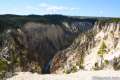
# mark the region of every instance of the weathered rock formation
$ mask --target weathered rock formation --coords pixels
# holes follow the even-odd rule
[[[101,70],[105,69],[112,70],[119,70],[120,68],[119,62],[120,54],[120,23],[112,22],[114,23],[107,23],[103,24],[98,22],[97,21],[93,28],[84,33],[79,35],[74,41],[72,45],[68,48],[64,50],[59,52],[59,53],[55,55],[51,64],[51,68],[50,69],[51,73],[68,73],[75,72],[81,69],[82,70]]]
[[[87,24],[87,28],[84,28],[85,30],[82,29],[82,27],[86,27],[85,23],[83,22],[82,21],[80,25],[72,26],[70,25],[77,24],[77,22],[72,22],[71,24],[67,23],[62,25],[48,24],[39,23],[33,22],[28,22],[30,23],[26,23],[22,28],[19,28],[15,30],[8,30],[6,34],[7,35],[8,35],[6,39],[6,43],[8,43],[3,47],[6,47],[8,50],[6,52],[8,56],[9,59],[5,59],[8,60],[10,62],[9,66],[10,66],[12,71],[28,71],[42,73],[49,73],[49,68],[51,64],[50,64],[52,59],[56,54],[57,52],[65,49],[71,45],[74,40],[78,35],[80,32],[85,31],[91,28],[93,23],[88,24],[90,22],[87,22],[88,26]],[[5,49],[1,50],[3,51]],[[1,52],[2,55],[3,52]],[[78,24],[80,23],[79,21]]]
[[[54,16],[49,16],[39,17],[42,19],[34,18],[34,20],[28,20],[33,18],[33,16],[28,16],[24,23],[24,20],[22,26],[23,27],[18,27],[13,29],[9,29],[2,33],[3,34],[0,38],[0,72],[11,72],[26,71],[42,73],[68,73],[75,72],[79,70],[101,70],[105,69],[118,70],[120,69],[119,56],[120,58],[119,52],[120,54],[120,23],[117,21],[108,21],[102,22],[102,20],[98,21],[93,19],[85,19],[73,18]],[[22,21],[22,18],[20,18],[20,21]]]

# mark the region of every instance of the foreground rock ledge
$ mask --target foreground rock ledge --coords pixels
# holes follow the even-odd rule
[[[106,71],[100,70],[102,71],[80,71],[76,73],[66,74],[52,74],[40,75],[36,73],[32,74],[34,73],[26,72],[18,72],[16,76],[13,76],[13,77],[6,80],[102,80],[105,78],[107,78],[104,80],[120,80],[120,71]]]

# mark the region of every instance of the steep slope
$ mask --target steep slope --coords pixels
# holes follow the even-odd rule
[[[21,27],[16,28],[18,29],[10,29],[6,30],[2,38],[3,42],[2,43],[1,51],[0,52],[1,56],[0,58],[3,65],[2,67],[5,68],[0,71],[3,72],[3,73],[7,71],[10,72],[22,71],[26,71],[42,73],[50,73],[50,69],[51,61],[58,51],[64,50],[65,49],[71,45],[76,37],[82,32],[84,32],[88,30],[93,27],[94,21],[90,20],[91,21],[86,21],[86,19],[73,19],[69,18],[70,20],[68,21],[66,20],[67,18],[63,17],[64,21],[61,21],[61,19],[57,22],[61,24],[51,24],[50,20],[48,23],[36,22],[30,22],[26,23]],[[52,18],[58,18],[56,17],[58,16],[54,17]]]
[[[79,70],[79,69],[86,70],[101,70],[106,69],[111,70],[109,69],[115,70],[119,70],[120,68],[119,64],[120,50],[120,23],[118,22],[108,23],[107,21],[105,24],[98,22],[97,22],[92,29],[84,33],[77,37],[71,46],[65,50],[59,52],[59,53],[54,56],[51,66],[51,72],[54,73],[66,73],[75,72]]]
[[[110,69],[119,69],[120,66],[119,65],[120,49],[120,23],[106,23],[103,27],[102,25],[100,30],[100,27],[97,28],[97,30],[98,30],[96,35],[94,37],[95,43],[95,47],[94,47],[91,49],[89,49],[89,53],[90,54],[86,55],[84,63],[85,67],[85,69],[89,70],[94,69],[95,66],[95,69],[104,69],[104,68],[108,69],[112,68]],[[100,24],[96,25],[95,26],[100,26],[98,25]]]
[[[11,76],[11,73],[18,72],[25,72],[30,71],[28,72],[47,73],[68,73],[75,72],[81,70],[93,71],[96,70],[119,70],[120,68],[119,58],[120,56],[120,24],[119,19],[105,18],[95,19],[97,18],[87,18],[83,19],[72,17],[61,16],[57,15],[53,16],[45,15],[47,16],[21,16],[12,16],[12,17],[8,15],[8,16],[4,17],[7,18],[7,21],[11,21],[17,20],[20,24],[21,26],[15,28],[8,28],[4,30],[6,31],[1,32],[2,34],[0,41],[2,45],[0,47],[0,71],[2,75],[2,79],[7,73],[7,76]],[[2,24],[0,27],[2,30],[5,25],[1,26],[6,23],[6,21],[2,20],[0,20],[5,22],[5,23],[0,23]],[[15,24],[14,27],[18,24],[17,23],[16,21],[12,24],[11,25]]]

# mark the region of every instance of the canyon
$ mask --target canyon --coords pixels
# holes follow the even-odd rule
[[[68,16],[56,15],[51,15],[39,16],[37,15],[23,16],[3,15],[5,16],[0,16],[0,28],[1,32],[0,47],[0,61],[1,67],[0,65],[1,78],[9,77],[14,75],[14,73],[19,72],[29,72],[41,74],[68,74],[73,73],[77,74],[76,72],[80,73],[82,71],[102,71],[100,70],[108,71],[106,70],[115,71],[119,71],[120,69],[120,19],[118,18],[111,18],[83,17],[85,18]],[[10,75],[5,75],[10,72],[12,74]],[[6,21],[1,18],[6,18]]]

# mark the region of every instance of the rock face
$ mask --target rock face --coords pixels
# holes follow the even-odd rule
[[[89,23],[89,25],[86,21],[86,23],[81,23],[81,25],[74,26],[73,25],[71,29],[70,26],[71,28],[70,24],[68,27],[63,27],[66,25],[61,26],[57,25],[42,24],[36,23],[27,23],[22,29],[22,36],[21,34],[22,38],[20,39],[23,39],[22,43],[28,51],[29,60],[32,60],[36,62],[36,61],[40,63],[42,67],[43,73],[46,72],[50,71],[48,70],[50,65],[49,64],[52,59],[57,52],[66,48],[71,45],[77,35],[80,31],[81,28],[81,31],[86,31],[87,30],[91,28],[92,28],[92,23]],[[87,24],[87,28],[86,28],[83,30],[82,27],[86,27],[86,25],[83,24]],[[77,24],[77,23],[78,22],[74,23]],[[79,25],[79,22],[78,23]],[[72,31],[73,30],[75,31]]]
[[[57,25],[42,24],[38,23],[27,23],[21,30],[21,35],[20,33],[22,43],[21,44],[26,48],[28,52],[27,56],[29,57],[29,60],[37,62],[41,65],[43,71],[42,72],[44,73],[49,72],[49,66],[50,66],[49,64],[52,59],[57,52],[66,48],[70,45],[71,45],[77,35],[74,35],[80,32],[78,31],[77,31],[80,28],[77,28],[81,26],[77,26],[74,30],[76,30],[76,31],[77,32],[73,32],[72,29],[68,29],[68,28]],[[91,28],[91,25],[90,26]]]
[[[85,61],[84,66],[85,64],[85,69],[88,70],[92,70],[96,69],[97,66],[97,69],[108,69],[117,70],[115,69],[114,60],[117,60],[116,63],[119,64],[118,62],[120,55],[119,56],[120,50],[119,46],[120,42],[120,23],[106,23],[106,24],[102,26],[96,25],[99,26],[99,29],[96,30],[98,30],[96,35],[94,37],[95,42],[95,46],[87,51],[89,51],[89,52],[88,56],[86,53]],[[116,65],[118,68],[119,69],[118,65]],[[101,26],[101,30],[100,28]]]
[[[29,60],[34,60],[32,61],[38,62],[42,65],[43,73],[45,70],[45,68],[48,68],[46,67],[50,65],[47,65],[51,59],[57,51],[62,49],[63,46],[67,46],[68,44],[65,45],[65,40],[64,36],[65,32],[63,29],[58,26],[53,25],[49,25],[34,23],[29,23],[25,25],[22,30],[23,34],[23,41],[22,41],[24,45],[27,49],[29,52],[28,51]]]
[[[45,68],[50,65],[46,65],[48,64],[50,59],[54,56],[55,52],[61,49],[62,49],[63,46],[67,46],[69,44],[64,45],[65,42],[63,41],[65,40],[64,37],[64,31],[58,26],[53,25],[49,25],[34,23],[29,23],[25,25],[21,30],[19,29],[16,31],[12,31],[11,30],[10,35],[13,39],[14,45],[13,45],[15,49],[15,50],[19,49],[19,52],[15,51],[16,55],[18,52],[18,56],[15,57],[20,57],[20,67],[22,67],[22,71],[31,71],[36,72],[36,71],[40,73],[41,73],[41,69],[43,74],[45,72]],[[12,49],[14,52],[13,48],[12,46]],[[37,69],[38,67],[38,71]]]
[[[114,23],[105,23],[104,25],[98,22],[97,22],[92,29],[84,33],[79,35],[74,41],[72,45],[68,48],[60,52],[54,56],[51,67],[51,73],[68,73],[78,71],[79,69],[84,70],[101,70],[105,69],[112,70],[119,70],[120,68],[119,64],[120,52],[120,23],[112,22]]]
[[[64,50],[57,53],[54,57],[52,61],[50,69],[51,73],[68,73],[75,72],[80,69],[82,69],[85,67],[83,66],[84,58],[85,54],[87,54],[88,47],[89,49],[91,45],[91,47],[95,45],[93,43],[95,42],[87,42],[90,41],[94,40],[92,38],[94,35],[95,34],[91,31],[87,31],[89,32],[86,32],[82,34],[79,35],[74,41],[71,46]],[[90,33],[92,34],[89,34]]]
[[[70,26],[67,22],[67,26],[63,24],[61,27],[61,25],[49,24],[38,23],[32,22],[28,22],[30,23],[26,23],[22,28],[18,28],[17,30],[8,30],[6,34],[8,35],[7,38],[5,47],[8,49],[6,53],[9,55],[9,59],[5,59],[7,60],[11,63],[9,65],[13,70],[11,71],[28,71],[42,73],[49,73],[49,68],[51,64],[50,64],[52,59],[55,55],[58,52],[65,49],[71,45],[74,40],[80,32],[81,27],[83,27],[86,25],[81,25],[86,23],[83,23],[82,22],[80,26],[71,26],[73,23],[72,22]],[[82,31],[88,30],[87,29],[92,28],[92,22],[91,25],[88,25],[89,27]],[[76,25],[77,24],[76,22],[75,23]],[[68,56],[70,54],[69,52]],[[79,22],[77,23],[79,24]]]
[[[44,23],[37,21],[39,22],[34,22],[32,21],[27,23],[20,28],[20,27],[16,29],[10,29],[6,31],[5,36],[3,40],[4,40],[1,47],[0,45],[0,71],[4,73],[5,71],[12,72],[27,71],[41,73],[68,73],[75,72],[79,70],[101,70],[105,69],[118,70],[120,69],[120,62],[119,64],[120,58],[120,23],[118,22],[102,22],[96,21],[95,25],[93,21],[77,19],[74,20],[70,18],[62,18],[62,20],[58,20],[59,25],[58,23],[57,25],[56,18],[56,17],[51,18],[55,20],[55,24],[50,18],[50,20],[45,20],[48,18],[44,18],[45,21],[50,21],[45,23]]]

